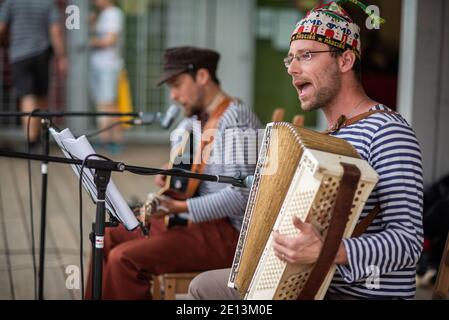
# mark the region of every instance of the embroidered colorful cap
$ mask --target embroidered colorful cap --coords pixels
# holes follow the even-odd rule
[[[318,41],[343,50],[351,49],[360,60],[361,56],[360,28],[351,18],[341,6],[336,1],[329,4],[319,6],[309,11],[305,17],[297,23],[290,37],[290,42],[300,39]],[[378,23],[383,23],[384,20],[369,12],[363,4],[356,0],[340,0],[339,2],[352,2],[361,8],[373,19]]]

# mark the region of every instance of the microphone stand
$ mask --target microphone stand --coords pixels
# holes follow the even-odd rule
[[[105,220],[106,214],[105,200],[107,186],[110,180],[111,172],[122,172],[127,171],[134,174],[143,175],[153,175],[160,174],[168,176],[175,176],[191,178],[207,181],[230,184],[239,187],[246,187],[246,179],[234,177],[193,173],[192,172],[179,169],[169,169],[165,170],[161,169],[127,165],[122,162],[109,161],[105,160],[89,159],[85,161],[60,157],[8,151],[0,149],[0,156],[41,161],[45,163],[53,162],[76,165],[81,165],[84,163],[85,168],[95,169],[94,181],[97,189],[96,216],[93,226],[93,234],[92,238],[94,244],[93,265],[93,275],[92,279],[93,295],[93,300],[101,300],[102,292],[102,277],[104,238],[106,224]]]
[[[40,234],[40,245],[38,281],[38,299],[43,301],[44,285],[45,254],[46,228],[46,219],[47,197],[48,175],[48,161],[42,161],[41,166],[41,211]],[[44,156],[49,156],[49,129],[51,125],[51,120],[47,118],[42,118],[41,121],[43,144],[42,148]]]
[[[27,116],[43,118],[66,117],[91,117],[106,116],[119,117],[119,116],[141,117],[146,113],[142,112],[132,112],[128,113],[114,112],[73,112],[51,111],[36,111],[34,112],[0,112],[0,117],[20,117]]]
[[[139,118],[130,121],[122,122],[129,124],[141,124],[144,113],[140,112],[121,113],[119,112],[60,112],[37,111],[35,112],[0,112],[0,117],[17,117],[28,116],[41,118],[42,140],[42,154],[45,156],[49,156],[49,148],[50,144],[49,137],[49,129],[51,125],[53,117],[92,117],[107,116],[111,117],[124,116]],[[38,282],[38,299],[43,301],[44,285],[45,246],[46,238],[46,217],[47,199],[48,177],[48,163],[44,160],[41,165],[41,186],[42,190],[41,195],[41,210],[40,233],[39,261]],[[153,122],[155,119],[160,117],[161,113],[157,113],[148,118],[147,122]],[[100,133],[99,131],[94,134]]]

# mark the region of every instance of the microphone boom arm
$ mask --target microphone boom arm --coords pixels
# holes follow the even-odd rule
[[[85,167],[100,170],[107,170],[119,172],[127,171],[134,174],[143,175],[155,175],[159,174],[169,176],[175,176],[184,177],[206,181],[229,184],[238,187],[246,187],[245,178],[216,175],[200,174],[185,170],[179,169],[164,169],[127,165],[121,162],[93,159],[86,160]],[[13,158],[28,159],[32,160],[81,165],[83,164],[83,160],[77,159],[70,159],[62,157],[48,156],[37,154],[26,153],[9,151],[0,149],[0,156]]]

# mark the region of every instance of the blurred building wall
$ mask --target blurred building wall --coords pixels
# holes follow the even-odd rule
[[[262,78],[258,72],[269,70],[267,62],[282,66],[280,60],[284,49],[278,50],[279,57],[263,60],[264,56],[256,53],[262,25],[258,21],[258,16],[269,1],[247,0],[118,0],[126,16],[126,38],[125,59],[130,79],[135,111],[157,112],[165,110],[170,103],[167,89],[154,86],[160,72],[162,51],[167,47],[181,45],[195,45],[217,49],[222,55],[218,73],[225,91],[240,98],[257,111],[258,85]],[[449,137],[449,46],[449,0],[396,0],[393,5],[390,1],[372,0],[381,7],[390,26],[400,20],[400,40],[395,40],[390,31],[386,30],[388,47],[393,47],[400,41],[397,108],[413,126],[420,141],[423,152],[425,183],[430,183],[449,173],[449,149],[446,144]],[[58,110],[76,111],[93,110],[89,100],[88,85],[88,35],[87,20],[91,2],[83,0],[64,0],[67,5],[74,4],[80,8],[80,30],[65,30],[70,63],[66,88],[64,106],[52,106]],[[0,50],[0,99],[2,111],[13,111],[16,107],[9,78],[6,51]],[[167,142],[168,133],[156,127],[145,127],[128,130],[127,135],[128,141]],[[0,131],[0,139],[23,138],[18,121],[2,120]],[[64,122],[78,135],[94,128],[92,119],[75,118]],[[323,126],[323,117],[318,117],[317,127]],[[401,2],[401,15],[395,13]],[[295,10],[294,4],[289,2],[288,8]],[[283,85],[282,90],[292,90]]]
[[[445,0],[403,0],[400,65],[399,104],[398,110],[403,114],[413,127],[419,139],[423,154],[424,176],[427,185],[438,180],[445,175],[449,174],[449,80],[449,21],[447,17],[449,13],[449,2]]]
[[[255,0],[170,0],[168,8],[167,31],[167,47],[183,45],[192,45],[211,48],[220,52],[221,56],[218,72],[218,76],[222,84],[223,89],[229,94],[239,98],[252,107],[253,98],[254,46],[253,15],[255,11]]]

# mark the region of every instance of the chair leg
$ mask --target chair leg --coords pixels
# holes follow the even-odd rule
[[[176,298],[176,291],[177,281],[175,278],[172,278],[168,279],[164,279],[165,294],[164,297],[165,300],[175,300]]]
[[[155,300],[160,300],[162,299],[161,290],[161,283],[160,276],[154,276],[151,284],[151,291],[152,299]]]
[[[197,271],[192,273],[172,273],[163,275],[163,284],[165,292],[164,299],[167,300],[175,300],[177,294],[185,294],[188,292],[188,288],[190,283],[195,276],[199,274]]]

